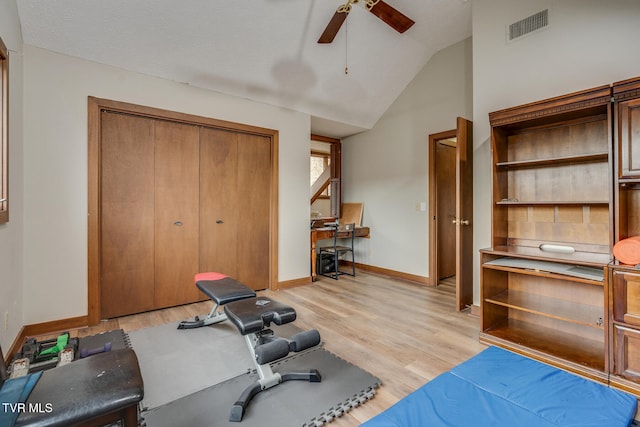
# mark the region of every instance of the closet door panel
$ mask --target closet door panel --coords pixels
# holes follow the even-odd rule
[[[100,237],[101,251],[100,306],[102,318],[109,318],[152,309],[154,289],[154,185],[153,120],[133,116],[103,112],[102,117],[100,153],[101,158],[100,179]]]
[[[198,127],[165,121],[155,121],[155,231],[156,246],[155,255],[155,304],[156,308],[178,305],[200,300],[202,296],[194,285],[194,276],[199,270],[199,145]]]
[[[270,267],[269,257],[270,237],[270,213],[271,185],[270,175],[271,155],[270,140],[265,137],[247,134],[238,134],[238,210],[242,221],[239,225],[237,233],[238,255],[238,278],[243,282],[255,290],[265,289],[269,287]]]
[[[238,167],[238,138],[236,133],[227,131],[202,127],[200,131],[200,222],[201,226],[200,237],[200,271],[212,271],[222,273],[240,280],[237,264],[237,227],[246,222],[244,215],[238,211],[238,196],[245,190],[238,187],[237,173]]]

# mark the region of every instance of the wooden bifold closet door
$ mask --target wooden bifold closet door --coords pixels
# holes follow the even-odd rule
[[[270,187],[270,140],[265,137],[146,117],[102,111],[101,116],[100,185],[100,296],[101,318],[107,318],[183,304],[205,299],[193,284],[194,274],[201,271],[218,271],[236,278],[255,289],[263,289],[269,286]]]
[[[268,138],[261,136],[203,127],[200,130],[200,222],[201,226],[200,253],[200,266],[202,271],[218,271],[233,277],[256,290],[265,289],[269,281],[269,259],[267,252],[269,247],[270,209],[270,160],[271,152]]]
[[[154,307],[160,308],[197,301],[202,296],[193,284],[193,277],[199,270],[198,254],[199,250],[199,145],[198,130],[196,126],[164,121],[155,121],[155,160],[154,164],[155,184],[155,277]]]
[[[150,310],[154,308],[154,283],[155,279],[154,238],[155,217],[154,194],[154,147],[152,141],[154,130],[153,120],[102,112],[100,187],[101,219],[100,230],[100,262],[101,266],[100,289],[101,313],[103,318],[118,316],[127,313]]]

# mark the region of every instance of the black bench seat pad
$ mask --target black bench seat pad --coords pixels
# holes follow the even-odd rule
[[[272,322],[279,326],[296,320],[296,312],[294,308],[266,297],[257,297],[234,302],[228,304],[224,306],[224,310],[228,317],[239,330],[242,335],[259,332],[264,328],[269,326]]]
[[[48,404],[52,411],[24,412],[17,418],[16,426],[26,426],[51,427],[55,426],[66,427],[109,413],[120,410],[140,402],[144,395],[143,381],[135,352],[131,349],[121,349],[95,355],[75,361],[63,366],[44,371],[41,377],[28,398],[27,404],[39,404],[45,410]]]
[[[229,277],[215,273],[203,273],[196,275],[196,286],[206,295],[219,305],[224,305],[228,303],[256,296],[255,292],[240,282]]]

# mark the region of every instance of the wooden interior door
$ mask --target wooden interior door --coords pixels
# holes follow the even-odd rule
[[[456,259],[456,301],[457,309],[461,310],[473,304],[473,178],[473,126],[471,121],[458,117],[456,132],[457,147],[456,162],[456,218],[457,222],[456,243],[457,252]]]
[[[238,146],[236,133],[212,128],[202,127],[200,131],[200,186],[201,190],[200,205],[200,265],[201,271],[210,271],[222,273],[237,279],[237,238],[236,231],[239,223],[237,179]]]
[[[456,234],[457,227],[454,222],[456,218],[456,162],[457,150],[455,140],[449,139],[443,139],[436,142],[436,191],[437,227],[437,281],[456,275]]]
[[[247,134],[238,134],[238,212],[241,220],[237,227],[237,276],[239,280],[255,290],[265,289],[269,287],[270,267],[268,252],[270,245],[270,228],[271,182],[270,177],[271,151],[269,139],[263,136]]]
[[[429,261],[430,269],[431,284],[437,286],[440,278],[446,277],[449,272],[445,270],[441,275],[439,271],[444,261],[440,258],[452,256],[448,251],[453,245],[455,253],[456,310],[462,310],[473,304],[473,234],[472,226],[473,212],[473,147],[472,122],[458,117],[456,129],[429,135],[429,224],[430,240],[429,245],[430,257]],[[455,141],[455,191],[451,193],[455,203],[455,215],[452,219],[446,210],[442,211],[438,209],[439,200],[438,193],[445,191],[439,188],[438,170],[441,165],[442,158],[438,158],[438,149],[439,141],[446,145],[448,140]],[[445,233],[444,228],[455,223],[455,232],[454,245],[444,242],[440,245],[439,233]]]
[[[103,319],[153,309],[155,275],[153,254],[155,249],[154,234],[154,173],[153,120],[135,116],[102,111],[101,115],[100,186],[100,225],[99,230],[101,275],[100,279],[100,312]]]
[[[202,299],[202,295],[194,285],[194,275],[199,271],[199,130],[197,126],[159,120],[155,124],[155,256],[155,285],[154,304],[155,308],[168,307],[193,302]]]

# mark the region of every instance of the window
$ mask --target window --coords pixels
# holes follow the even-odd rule
[[[338,139],[312,134],[311,139],[310,168],[311,190],[311,212],[312,218],[327,217],[339,217],[341,204],[340,190],[341,166],[341,141]]]
[[[311,180],[310,184],[313,187],[317,180],[320,179],[324,172],[329,168],[330,162],[330,152],[322,153],[324,152],[311,151],[310,162]],[[324,189],[317,198],[329,198],[329,191],[330,187],[327,181],[327,184],[322,186]]]
[[[8,80],[9,64],[8,51],[1,38],[0,41],[0,223],[8,222],[9,217],[8,186]]]

